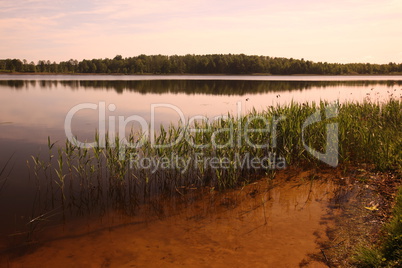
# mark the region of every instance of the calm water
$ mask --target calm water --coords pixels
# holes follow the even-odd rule
[[[36,186],[27,166],[27,161],[33,155],[47,155],[47,136],[62,146],[66,140],[65,127],[65,117],[73,107],[84,103],[96,105],[97,109],[85,109],[75,113],[72,122],[72,132],[81,140],[92,141],[95,130],[99,127],[99,107],[105,104],[104,124],[109,127],[110,118],[127,117],[134,115],[140,116],[149,122],[151,118],[152,105],[165,104],[154,109],[154,121],[157,128],[161,124],[167,125],[197,115],[212,117],[229,113],[246,113],[252,109],[261,110],[268,106],[298,102],[337,101],[341,102],[384,101],[390,98],[402,98],[402,76],[344,76],[340,77],[328,76],[111,76],[76,76],[54,75],[45,76],[33,75],[16,76],[10,75],[0,75],[0,170],[11,157],[0,181],[0,226],[3,234],[20,231],[33,216],[32,209]],[[137,123],[126,125],[126,130],[140,128]],[[9,174],[8,179],[3,178]]]

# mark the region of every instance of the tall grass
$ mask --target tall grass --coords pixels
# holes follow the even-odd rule
[[[390,100],[385,103],[375,103],[371,102],[336,104],[337,115],[332,118],[326,118],[325,109],[329,103],[309,104],[292,103],[285,106],[272,106],[260,112],[255,110],[239,118],[229,114],[211,122],[203,120],[195,120],[190,124],[185,125],[181,123],[160,128],[153,138],[157,145],[175,144],[166,148],[160,148],[151,143],[151,139],[144,139],[143,133],[131,132],[126,139],[134,144],[143,143],[139,148],[123,147],[118,135],[114,137],[107,135],[105,147],[99,146],[99,134],[95,133],[94,141],[97,145],[90,149],[81,148],[67,140],[64,146],[58,146],[48,140],[49,154],[46,159],[35,155],[33,170],[38,181],[43,180],[47,181],[47,191],[52,200],[51,207],[55,208],[54,199],[60,200],[64,208],[78,208],[80,212],[90,211],[98,205],[107,203],[124,210],[130,211],[137,205],[156,195],[177,193],[179,188],[210,186],[221,190],[240,185],[269,174],[276,168],[284,168],[290,165],[324,165],[321,161],[307,151],[305,145],[319,152],[326,152],[326,139],[339,139],[339,145],[333,157],[338,157],[339,163],[350,162],[363,162],[372,164],[380,170],[402,169],[402,102],[397,100]],[[144,168],[141,158],[165,162],[163,168]],[[303,130],[303,123],[317,111],[323,120],[310,125]],[[338,132],[327,136],[326,127],[330,123],[338,123]],[[263,167],[250,165],[247,161],[254,159],[264,159]],[[256,131],[244,132],[247,127]],[[184,138],[174,143],[182,134]],[[180,159],[188,161],[182,163]]]
[[[391,100],[383,104],[373,104],[368,102],[360,103],[345,104],[341,107],[338,120],[339,120],[340,131],[339,135],[340,139],[340,150],[342,160],[348,160],[373,163],[379,170],[394,169],[402,168],[402,133],[401,129],[402,123],[402,108],[401,101]]]

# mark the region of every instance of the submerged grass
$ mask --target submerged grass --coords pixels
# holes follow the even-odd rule
[[[9,175],[11,172],[13,168],[12,166],[10,169],[9,166],[10,162],[14,154],[10,156],[4,165],[0,167],[0,194],[1,192],[5,186]],[[7,169],[8,167],[9,168],[8,172]]]
[[[357,252],[354,258],[356,262],[356,266],[361,267],[402,267],[402,187],[400,187],[398,194],[396,198],[396,204],[395,204],[390,222],[385,225],[384,230],[385,236],[383,237],[378,245],[367,247],[360,247]]]

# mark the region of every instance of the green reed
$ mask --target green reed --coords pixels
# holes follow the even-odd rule
[[[348,159],[354,161],[368,162],[374,164],[379,170],[394,169],[401,169],[402,151],[402,133],[401,129],[402,123],[402,106],[400,101],[395,100],[391,100],[386,103],[380,104],[373,104],[368,102],[343,105],[342,109],[339,114],[340,140],[340,150],[342,159]]]
[[[326,165],[307,151],[305,145],[319,152],[325,153],[327,139],[339,139],[339,145],[332,157],[338,157],[340,164],[347,162],[363,162],[372,164],[380,170],[401,169],[402,164],[402,103],[396,100],[390,100],[384,103],[375,103],[369,102],[336,104],[337,115],[332,118],[326,118],[325,109],[329,104],[325,102],[308,104],[291,103],[284,106],[271,106],[262,111],[253,110],[249,114],[238,117],[229,114],[215,120],[195,120],[189,124],[180,123],[176,125],[162,126],[154,137],[147,137],[142,133],[132,131],[125,139],[132,144],[143,144],[137,148],[125,146],[119,136],[105,135],[106,146],[101,147],[99,133],[95,132],[95,145],[92,149],[80,148],[67,140],[64,147],[58,148],[57,164],[53,160],[53,144],[48,138],[49,156],[47,161],[37,157],[33,157],[35,175],[38,180],[43,177],[50,183],[50,191],[54,192],[52,180],[56,182],[63,205],[89,211],[100,203],[110,204],[120,209],[129,210],[134,205],[144,202],[152,196],[164,194],[177,194],[181,188],[210,186],[220,190],[238,186],[264,176],[269,176],[277,169],[285,168],[290,165]],[[303,128],[303,124],[313,113],[318,113],[322,120]],[[326,130],[327,124],[338,123],[337,132],[328,134]],[[263,166],[248,165],[250,159],[263,159]],[[165,164],[157,167],[143,159],[151,159]],[[55,164],[58,168],[50,169]],[[161,147],[168,144],[172,146]]]

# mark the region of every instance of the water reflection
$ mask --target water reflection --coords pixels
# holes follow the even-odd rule
[[[120,94],[126,91],[144,94],[161,94],[174,93],[218,95],[234,95],[257,94],[271,92],[279,92],[299,90],[299,91],[317,88],[323,89],[337,87],[359,87],[380,86],[393,87],[402,85],[402,81],[392,81],[388,80],[382,81],[372,81],[368,80],[364,81],[261,81],[239,80],[142,80],[138,81],[112,80],[14,80],[0,80],[0,86],[2,86],[17,90],[27,89],[38,86],[42,89],[51,89],[61,87],[68,88],[72,90],[84,89],[105,90],[113,90]]]
[[[113,104],[117,107],[114,112],[107,111],[106,117],[111,116],[122,116],[126,118],[133,115],[137,115],[149,121],[151,116],[151,104],[164,103],[173,105],[179,109],[186,118],[196,115],[211,117],[229,113],[234,114],[240,109],[243,114],[253,109],[262,110],[269,106],[285,104],[292,102],[319,102],[320,100],[346,102],[370,100],[375,101],[382,101],[392,98],[402,98],[402,81],[275,81],[239,80],[129,80],[18,80],[13,80],[0,80],[1,99],[0,104],[0,140],[26,141],[41,144],[50,136],[56,140],[65,140],[64,121],[69,110],[80,103],[95,103],[106,102],[106,105]],[[76,113],[73,122],[73,133],[83,139],[92,139],[94,131],[99,126],[98,111],[87,110]],[[156,125],[163,124],[177,123],[181,118],[174,110],[165,108],[157,108],[155,121]]]

